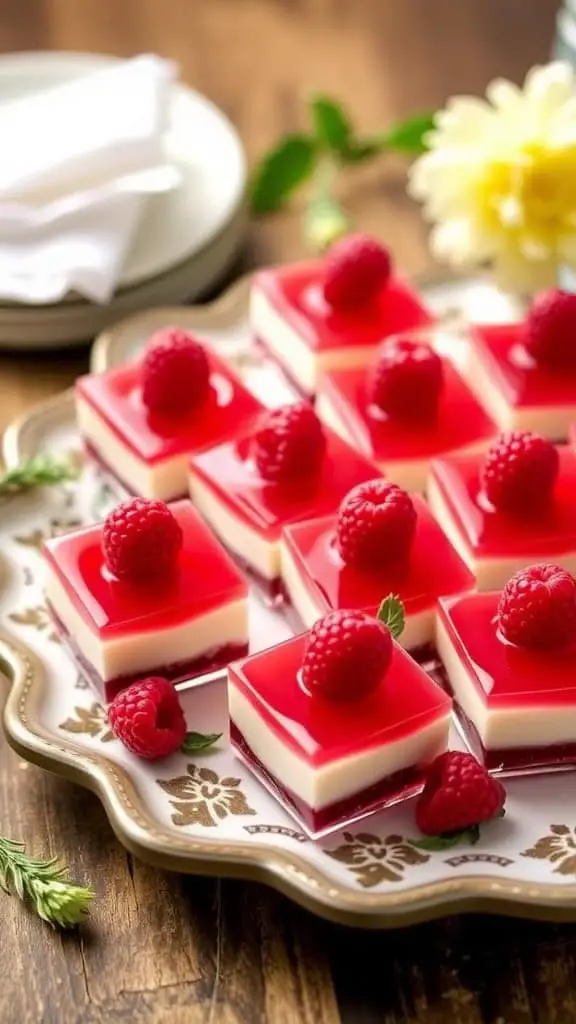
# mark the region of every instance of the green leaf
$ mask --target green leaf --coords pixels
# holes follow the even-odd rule
[[[293,134],[285,137],[263,157],[253,172],[250,195],[252,211],[256,214],[271,212],[280,208],[298,186],[311,176],[316,160],[316,148],[313,138],[303,134]]]
[[[27,490],[37,486],[51,486],[77,479],[79,474],[79,467],[75,466],[69,459],[44,454],[40,454],[22,462],[17,466],[5,472],[0,478],[0,494],[12,494]]]
[[[403,604],[397,594],[391,594],[381,603],[377,616],[388,628],[394,639],[397,639],[401,634],[405,625],[405,614]]]
[[[424,140],[425,134],[434,128],[434,114],[427,113],[414,116],[398,123],[378,138],[381,151],[390,150],[407,154],[418,154],[427,149]]]
[[[222,733],[218,734],[204,734],[197,732],[188,732],[181,749],[184,754],[191,755],[205,750],[211,747],[222,737]]]
[[[469,843],[474,846],[478,841],[480,837],[479,825],[474,825],[467,829],[437,836],[428,836],[414,840],[410,840],[411,845],[426,851],[442,851],[463,843]]]
[[[311,110],[315,135],[318,145],[324,149],[340,154],[346,154],[352,135],[352,125],[348,116],[341,104],[336,100],[323,95],[317,95],[311,98]]]
[[[347,164],[358,164],[367,161],[382,152],[382,145],[378,139],[351,140],[345,150],[341,155],[342,161]]]
[[[70,927],[81,922],[87,913],[95,894],[91,888],[77,885],[66,878],[66,869],[54,858],[42,861],[27,856],[23,844],[0,836],[0,886],[7,893],[14,891],[19,898],[32,906],[35,911],[41,918],[54,926],[63,928]]]

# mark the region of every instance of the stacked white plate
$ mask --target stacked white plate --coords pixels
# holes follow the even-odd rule
[[[173,192],[151,197],[111,303],[101,307],[72,294],[55,305],[28,305],[0,302],[0,346],[7,348],[56,348],[87,341],[123,316],[141,309],[182,303],[197,298],[222,276],[238,251],[245,225],[246,162],[239,136],[225,116],[204,97],[178,82],[173,88],[167,148],[170,155],[182,170],[182,185]],[[0,57],[0,103],[57,85],[98,70],[117,59],[112,57],[55,52],[14,54]]]

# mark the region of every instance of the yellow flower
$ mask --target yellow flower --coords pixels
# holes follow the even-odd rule
[[[435,127],[426,140],[430,150],[415,162],[410,172],[409,193],[424,203],[424,214],[434,225],[431,235],[432,252],[457,267],[491,263],[498,284],[505,289],[528,293],[557,283],[558,266],[576,267],[576,74],[568,64],[557,62],[531,69],[522,88],[506,80],[496,80],[487,87],[486,99],[456,96],[435,117]]]

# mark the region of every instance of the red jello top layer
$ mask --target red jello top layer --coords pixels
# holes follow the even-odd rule
[[[551,707],[568,704],[576,704],[576,644],[562,649],[547,651],[525,650],[508,643],[497,630],[496,616],[500,593],[491,592],[440,600],[440,617],[470,679],[487,706],[519,710],[531,706]]]
[[[563,554],[576,551],[576,455],[569,446],[563,445],[558,447],[560,463],[559,472],[552,498],[548,506],[532,513],[528,507],[525,514],[514,514],[496,510],[482,496],[480,478],[483,455],[454,455],[440,459],[432,464],[432,477],[461,534],[472,552],[484,557],[528,556],[537,561],[545,561]]]
[[[327,442],[325,455],[319,475],[279,484],[269,483],[259,475],[251,455],[251,437],[247,436],[239,441],[224,444],[191,458],[191,472],[214,492],[220,501],[229,507],[232,513],[269,540],[277,540],[284,525],[334,511],[351,488],[358,484],[382,476],[378,468],[353,450],[333,432],[325,428]]]
[[[417,514],[417,526],[409,557],[406,561],[371,570],[361,569],[343,563],[335,544],[336,516],[330,516],[287,527],[284,533],[284,539],[300,571],[302,578],[315,599],[324,609],[359,608],[375,613],[383,599],[390,593],[397,593],[404,605],[407,617],[434,607],[439,596],[459,594],[476,588],[474,578],[457,554],[432,516],[423,500],[417,497],[413,499]]]
[[[334,311],[324,299],[322,284],[323,265],[321,261],[307,261],[261,271],[254,276],[254,287],[260,289],[283,318],[310,348],[318,351],[351,347],[374,346],[390,335],[427,326],[433,322],[433,318],[416,293],[402,280],[393,276],[372,303],[347,311]]]
[[[449,715],[451,700],[414,661],[395,643],[389,672],[376,691],[362,700],[338,702],[312,696],[304,690],[298,680],[307,634],[302,634],[275,647],[233,665],[229,670],[230,680],[252,704],[269,727],[288,745],[313,765],[320,766],[370,749],[406,739],[440,718]]]
[[[105,569],[101,545],[102,524],[67,533],[46,543],[44,553],[50,568],[56,575],[76,609],[92,630],[102,639],[168,629],[247,595],[247,584],[230,558],[187,500],[171,503],[170,508],[183,530],[183,544],[176,570],[169,578],[135,583],[117,580]]]
[[[419,460],[489,441],[497,435],[497,428],[448,359],[443,359],[444,383],[435,420],[426,422],[392,419],[369,402],[367,396],[367,371],[362,368],[328,371],[321,376],[318,388],[318,398],[326,397],[360,450],[378,462]]]
[[[523,347],[522,340],[524,325],[520,324],[490,325],[474,328],[470,343],[477,357],[484,362],[494,384],[511,407],[547,407],[576,405],[576,371],[563,369],[555,371],[537,364]]]
[[[143,403],[141,393],[141,364],[136,362],[98,374],[90,374],[79,379],[76,384],[76,395],[93,407],[97,414],[125,445],[141,459],[150,464],[175,456],[196,452],[243,433],[263,410],[263,405],[247,389],[228,364],[207,347],[210,369],[210,389],[208,397],[202,405],[183,416],[173,417],[151,413]]]

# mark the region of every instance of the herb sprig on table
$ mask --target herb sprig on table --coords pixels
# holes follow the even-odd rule
[[[53,926],[63,928],[72,927],[85,919],[95,895],[91,888],[78,885],[66,878],[66,867],[58,863],[58,859],[36,860],[27,855],[23,844],[4,837],[0,837],[0,886],[7,894],[15,894],[35,911],[39,917]]]
[[[53,486],[65,482],[77,480],[79,473],[79,467],[69,458],[53,456],[48,454],[39,454],[0,474],[0,496],[4,496],[18,493],[40,486]]]
[[[284,135],[261,159],[253,172],[250,194],[252,213],[265,214],[280,210],[301,186],[308,184],[309,191],[304,220],[305,237],[313,249],[321,251],[350,229],[349,220],[334,196],[335,185],[342,172],[391,152],[415,156],[425,151],[425,135],[434,127],[433,114],[420,114],[394,124],[385,131],[367,135],[358,133],[348,112],[338,100],[325,95],[313,95],[309,101],[308,108],[310,127],[308,131]]]

